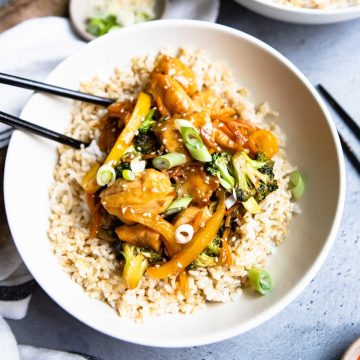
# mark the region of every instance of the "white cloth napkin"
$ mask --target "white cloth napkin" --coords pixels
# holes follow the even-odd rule
[[[29,20],[5,32],[0,35],[0,72],[12,74],[37,80],[42,81],[58,63],[81,48],[85,43],[77,38],[73,32],[69,23],[65,18],[49,17]],[[0,359],[9,360],[70,360],[97,359],[86,354],[62,352],[22,345],[18,345],[15,338],[3,317],[11,319],[22,319],[26,314],[32,291],[36,284],[23,264],[11,238],[0,238]],[[218,14],[219,0],[171,0],[165,18],[187,18],[208,21],[215,21]],[[0,110],[17,116],[31,94],[30,91],[0,84]],[[6,146],[11,135],[11,128],[0,124],[0,148]]]

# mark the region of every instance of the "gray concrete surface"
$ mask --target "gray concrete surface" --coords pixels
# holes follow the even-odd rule
[[[53,302],[40,288],[34,293],[27,317],[20,321],[9,321],[10,325],[20,343],[53,348],[87,352],[106,360],[115,359],[170,359],[174,360],[189,359],[243,359],[247,360],[262,359],[321,359],[325,360],[339,359],[347,346],[356,338],[360,336],[360,223],[359,219],[360,197],[360,178],[346,159],[347,181],[347,191],[345,211],[337,239],[326,262],[316,277],[301,295],[290,305],[278,315],[266,323],[247,333],[226,341],[208,346],[183,349],[165,349],[143,347],[115,340],[91,329],[74,319]],[[328,87],[354,116],[360,119],[360,20],[339,24],[319,26],[304,26],[281,23],[254,14],[230,0],[223,0],[218,22],[239,29],[257,37],[274,47],[296,64],[314,84],[321,82]],[[359,155],[360,148],[340,121],[335,117],[338,127],[354,146]]]

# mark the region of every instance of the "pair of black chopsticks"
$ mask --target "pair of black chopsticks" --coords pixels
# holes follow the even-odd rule
[[[320,83],[317,87],[319,91],[336,112],[339,116],[349,128],[358,140],[360,141],[360,127],[355,121],[342,107],[331,95]],[[339,138],[344,152],[359,174],[360,174],[360,161],[353,151],[351,147],[342,136],[338,130]]]
[[[14,76],[6,74],[0,73],[0,83],[42,92],[91,103],[107,107],[115,101],[114,99],[105,98],[92,95],[64,88]],[[19,130],[26,131],[58,142],[78,149],[82,146],[88,146],[88,144],[40,126],[26,121],[14,116],[0,111],[0,122]]]

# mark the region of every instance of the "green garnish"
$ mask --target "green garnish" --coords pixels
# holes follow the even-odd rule
[[[105,17],[93,17],[88,19],[87,22],[87,26],[86,30],[91,34],[98,37],[104,35],[110,31],[113,27],[118,27],[117,21],[116,20],[116,16],[111,14]]]
[[[113,167],[107,164],[104,164],[98,169],[96,179],[97,183],[99,186],[103,186],[107,185],[109,186],[115,181],[116,177],[116,173]]]
[[[268,272],[262,269],[256,268],[257,267],[252,267],[249,271],[248,273],[248,277],[251,285],[254,289],[263,295],[265,295],[269,292],[271,291],[273,285],[272,284],[272,280]]]
[[[184,154],[173,152],[174,153],[169,153],[158,157],[153,159],[152,163],[155,168],[159,170],[165,169],[169,169],[173,167],[181,165],[186,163],[186,157]]]
[[[126,169],[122,171],[122,177],[126,180],[130,181],[134,181],[136,177],[134,172],[130,170]]]
[[[296,171],[294,171],[290,174],[289,185],[289,189],[291,190],[293,198],[297,201],[301,198],[305,190],[305,184],[303,178],[301,174],[297,169]]]
[[[147,133],[151,130],[153,125],[156,121],[153,119],[154,113],[155,115],[156,108],[152,108],[146,116],[144,120],[142,122],[140,126],[139,131],[140,134]]]
[[[190,153],[193,158],[201,162],[211,162],[212,158],[206,147],[203,142],[198,132],[194,128],[190,127],[180,127],[180,132],[183,138],[186,147]]]
[[[164,214],[164,216],[169,216],[184,210],[185,209],[186,209],[191,202],[192,201],[192,197],[184,196],[186,197],[179,198],[173,201],[165,211]]]

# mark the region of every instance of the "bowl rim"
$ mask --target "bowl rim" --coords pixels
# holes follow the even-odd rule
[[[282,4],[277,3],[272,0],[244,0],[247,2],[252,2],[260,4],[269,8],[272,8],[284,12],[291,14],[302,15],[309,15],[315,18],[319,17],[328,16],[338,16],[348,14],[359,13],[360,17],[360,5],[356,5],[343,8],[319,9],[314,9],[297,7],[288,5]]]
[[[52,286],[42,281],[41,274],[32,271],[34,261],[24,261],[31,273],[37,273],[34,277],[47,294],[59,305],[71,315],[88,326],[114,338],[133,343],[148,346],[156,346],[164,348],[199,346],[218,342],[239,335],[252,329],[268,320],[286,307],[304,290],[319,270],[326,258],[335,239],[340,223],[344,207],[345,193],[345,168],[342,150],[335,126],[330,114],[319,95],[311,84],[297,67],[276,50],[262,41],[250,35],[235,29],[222,25],[195,20],[157,20],[118,30],[126,34],[135,31],[146,30],[150,28],[165,28],[169,26],[175,26],[190,27],[196,29],[215,30],[225,34],[235,36],[265,50],[277,59],[293,73],[303,84],[311,94],[319,106],[329,127],[335,146],[339,176],[339,190],[335,215],[326,240],[316,259],[307,271],[286,295],[263,311],[243,323],[232,326],[220,332],[215,330],[212,334],[168,340],[157,339],[155,344],[153,338],[145,338],[141,336],[127,336],[126,331],[120,338],[115,331],[97,323],[90,318],[78,315],[71,307],[64,304],[61,298],[57,298],[53,293]],[[10,179],[9,174],[11,166],[8,155],[5,162],[4,181],[4,195],[6,212],[11,233],[15,234],[16,220],[16,211],[12,211],[9,188]],[[74,57],[81,55],[87,47],[95,47],[106,38],[117,36],[115,31],[91,42],[56,66],[46,79],[51,78],[52,74]],[[20,134],[15,130],[9,145],[8,154],[14,153],[16,140]],[[20,253],[21,241],[14,237],[14,241]]]

